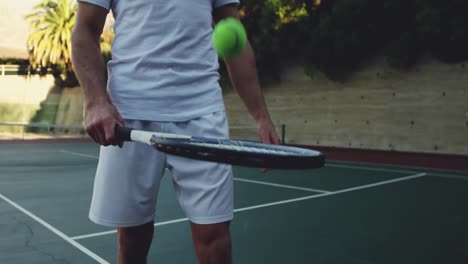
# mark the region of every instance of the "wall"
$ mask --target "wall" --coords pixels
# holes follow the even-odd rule
[[[463,64],[448,65],[429,60],[408,71],[399,71],[388,67],[383,60],[374,62],[354,75],[351,80],[344,83],[337,83],[329,80],[316,71],[312,79],[304,75],[302,69],[296,67],[285,72],[282,82],[276,85],[264,87],[265,95],[273,120],[278,127],[282,124],[286,124],[286,139],[288,143],[374,149],[445,153],[468,154],[468,66]],[[229,91],[225,97],[230,125],[244,127],[254,125],[252,119],[247,115],[244,107],[235,93]],[[253,129],[246,130],[238,129],[231,136],[251,137]]]
[[[37,109],[38,110],[41,102],[46,98],[54,83],[53,77],[49,75],[42,77],[36,75],[30,76],[6,75],[0,75],[0,122],[28,122]]]
[[[35,75],[31,76],[6,75],[0,77],[0,122],[18,122],[29,123],[36,114],[42,104],[42,111],[48,111],[52,113],[42,113],[41,116],[53,116],[55,121],[51,123],[62,125],[73,126],[81,125],[83,120],[83,93],[82,89],[78,87],[70,88],[64,88],[62,91],[54,90],[54,79],[50,74],[44,77],[40,77]]]
[[[83,90],[79,87],[74,87],[72,88],[64,88],[62,92],[58,107],[56,119],[56,124],[67,126],[78,126],[82,125],[84,116],[84,97]]]

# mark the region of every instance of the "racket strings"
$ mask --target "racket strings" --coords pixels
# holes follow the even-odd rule
[[[238,146],[234,145],[213,144],[207,143],[192,142],[189,144],[205,147],[215,148],[227,150],[232,150],[240,152],[245,152],[260,153],[264,154],[285,155],[291,155],[292,153],[290,152],[278,150],[271,149],[267,149],[255,147]]]

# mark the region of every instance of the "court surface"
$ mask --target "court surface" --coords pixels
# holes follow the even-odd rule
[[[284,263],[364,264],[377,263],[468,263],[468,173],[427,170],[423,168],[409,168],[328,161],[326,167],[317,170],[301,171],[272,171],[264,175],[255,169],[235,167],[235,216],[232,227],[234,263],[257,263],[279,264]],[[91,144],[1,144],[0,151],[0,263],[116,263],[116,230],[92,224],[87,218],[95,168],[97,163],[98,147]],[[149,263],[196,263],[188,224],[175,199],[170,178],[165,177],[160,190],[155,237],[149,256]]]

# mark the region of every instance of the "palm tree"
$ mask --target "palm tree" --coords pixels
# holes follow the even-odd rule
[[[30,65],[36,70],[40,70],[42,74],[47,74],[47,69],[52,69],[52,73],[55,79],[55,83],[40,108],[32,118],[31,122],[43,122],[56,123],[58,118],[57,114],[59,113],[64,117],[68,111],[80,112],[69,109],[60,111],[60,105],[68,103],[66,99],[62,98],[62,93],[66,91],[64,88],[68,87],[73,89],[79,85],[73,70],[71,58],[71,34],[76,18],[77,5],[75,0],[42,0],[42,2],[35,6],[32,13],[26,16],[26,20],[30,23],[30,35],[27,42]],[[111,57],[110,48],[114,34],[112,28],[112,19],[107,24],[101,39],[101,49],[107,62]]]
[[[112,56],[111,51],[111,47],[115,34],[113,30],[114,23],[114,19],[112,15],[113,14],[109,14],[106,20],[106,22],[101,36],[100,41],[101,52],[104,58],[105,63],[106,63],[110,60]]]
[[[73,73],[73,69],[71,59],[71,33],[75,22],[77,6],[76,2],[72,0],[44,0],[34,7],[32,13],[26,17],[30,24],[31,32],[27,42],[29,53],[29,58],[31,66],[36,69],[44,69],[51,67],[53,70],[54,77],[60,81],[72,82],[68,84],[62,83],[63,86],[72,86],[77,84],[76,79]]]

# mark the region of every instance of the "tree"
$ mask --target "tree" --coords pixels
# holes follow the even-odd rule
[[[50,67],[56,80],[60,82],[62,87],[77,85],[76,77],[74,76],[71,58],[71,35],[76,16],[77,5],[75,1],[69,0],[43,0],[40,4],[36,5],[32,14],[26,16],[26,20],[29,20],[31,32],[27,42],[30,64],[35,69],[45,69]]]

